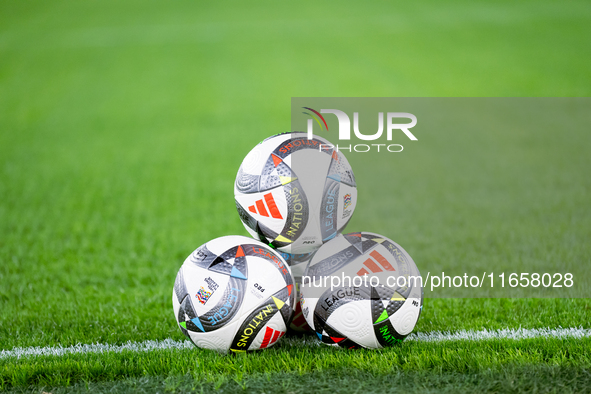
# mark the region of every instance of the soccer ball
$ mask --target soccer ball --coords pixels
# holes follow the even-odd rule
[[[223,351],[240,352],[265,348],[274,345],[286,332],[294,313],[295,297],[295,288],[289,266],[275,251],[260,242],[244,236],[225,236],[210,241],[195,250],[185,261],[178,272],[174,286],[172,297],[174,312],[180,330],[198,347]]]
[[[327,140],[317,137],[308,140],[306,133],[295,132],[280,134],[267,138],[250,151],[241,164],[236,178],[234,191],[237,210],[246,229],[254,237],[279,250],[293,255],[310,253],[316,250],[325,242],[335,237],[346,226],[354,211],[357,199],[357,190],[353,172],[347,160],[343,154],[334,150]]]
[[[413,330],[422,310],[423,289],[419,271],[412,259],[402,247],[386,237],[377,234],[365,232],[341,235],[323,245],[312,258],[303,276],[301,291],[301,308],[306,321],[323,343],[349,348],[380,348],[393,345],[402,340]]]

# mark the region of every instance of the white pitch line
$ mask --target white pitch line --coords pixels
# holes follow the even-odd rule
[[[411,333],[405,340],[427,342],[460,341],[460,340],[475,341],[479,341],[501,339],[511,339],[516,340],[538,338],[557,338],[562,339],[571,338],[580,339],[586,337],[591,337],[591,329],[575,328],[560,328],[553,329],[549,328],[533,329],[526,329],[522,328],[516,329],[483,330],[479,331],[470,331],[462,330],[455,332],[443,332],[435,331],[427,333]]]
[[[591,337],[591,329],[575,328],[555,328],[528,329],[521,328],[517,329],[509,329],[491,330],[446,332],[436,331],[425,333],[411,333],[405,341],[433,342],[456,341],[479,341],[505,339],[516,340],[538,338],[555,338],[562,339],[573,338],[578,339]],[[67,354],[101,353],[130,351],[135,352],[146,352],[156,350],[183,349],[193,348],[195,346],[189,341],[177,341],[171,339],[159,340],[150,340],[142,342],[128,342],[122,345],[98,344],[82,344],[66,347],[40,347],[18,348],[0,351],[0,359],[17,358],[32,356],[63,356]],[[319,341],[305,341],[309,343],[319,344]]]
[[[124,351],[141,352],[145,352],[154,350],[181,349],[191,348],[195,346],[189,341],[177,341],[170,339],[166,339],[161,341],[155,340],[150,340],[142,342],[133,342],[129,341],[122,345],[98,344],[79,344],[67,347],[41,347],[15,348],[12,350],[4,350],[0,351],[0,359],[15,357],[18,358],[29,356],[43,356],[47,355],[56,356],[63,356],[67,354],[94,353],[105,353],[112,352],[119,353]]]

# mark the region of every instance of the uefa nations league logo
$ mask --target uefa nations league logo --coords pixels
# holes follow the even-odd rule
[[[201,286],[200,289],[196,295],[196,296],[198,300],[201,304],[205,305],[206,303],[209,299],[212,293],[213,292],[208,292],[205,288]]]

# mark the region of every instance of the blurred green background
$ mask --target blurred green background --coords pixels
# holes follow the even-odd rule
[[[591,89],[591,3],[584,1],[469,2],[461,1],[416,3],[402,2],[231,2],[215,3],[114,1],[56,2],[1,1],[0,6],[0,349],[22,346],[99,342],[120,343],[126,340],[181,338],[173,319],[169,296],[177,269],[190,252],[209,239],[228,234],[246,234],[235,211],[232,190],[235,174],[245,154],[264,137],[290,129],[290,97],[338,96],[588,96]],[[422,319],[419,328],[449,329],[449,321],[430,316]],[[485,321],[451,316],[469,328]],[[558,318],[538,323],[568,324]],[[405,243],[430,242],[434,240],[408,239]],[[440,218],[431,218],[436,225],[444,226]]]

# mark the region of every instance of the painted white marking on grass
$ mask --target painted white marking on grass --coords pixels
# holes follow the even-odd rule
[[[553,329],[549,328],[533,329],[526,329],[522,328],[516,329],[506,329],[492,330],[470,331],[462,330],[455,332],[441,332],[437,331],[426,333],[411,333],[405,340],[425,342],[459,341],[463,340],[470,341],[477,341],[501,339],[512,339],[516,340],[538,338],[557,338],[561,339],[572,338],[580,339],[586,337],[591,337],[591,329],[575,328],[560,328]]]
[[[120,353],[124,351],[141,352],[146,352],[154,350],[179,349],[193,348],[195,346],[189,341],[177,341],[170,339],[166,339],[161,341],[155,340],[150,340],[142,342],[128,342],[122,345],[98,344],[79,344],[67,347],[41,347],[15,348],[9,351],[5,350],[0,351],[0,359],[15,357],[19,358],[29,356],[44,356],[48,355],[55,356],[63,356],[67,354],[94,353],[104,353],[111,352]]]
[[[510,339],[516,340],[538,338],[555,338],[564,339],[571,338],[578,339],[591,337],[591,329],[575,328],[556,328],[528,329],[521,328],[517,329],[507,329],[493,330],[444,332],[436,331],[425,333],[411,333],[405,341],[433,342],[456,341],[482,341],[487,340]],[[43,347],[15,348],[11,350],[0,350],[0,359],[17,358],[32,356],[63,356],[69,354],[92,353],[104,353],[111,352],[120,353],[125,351],[140,352],[146,352],[156,350],[183,349],[193,348],[195,346],[189,341],[176,341],[169,338],[161,341],[151,340],[140,342],[128,342],[122,345],[98,344],[80,344],[68,347]],[[318,345],[320,341],[304,341],[309,344]]]

